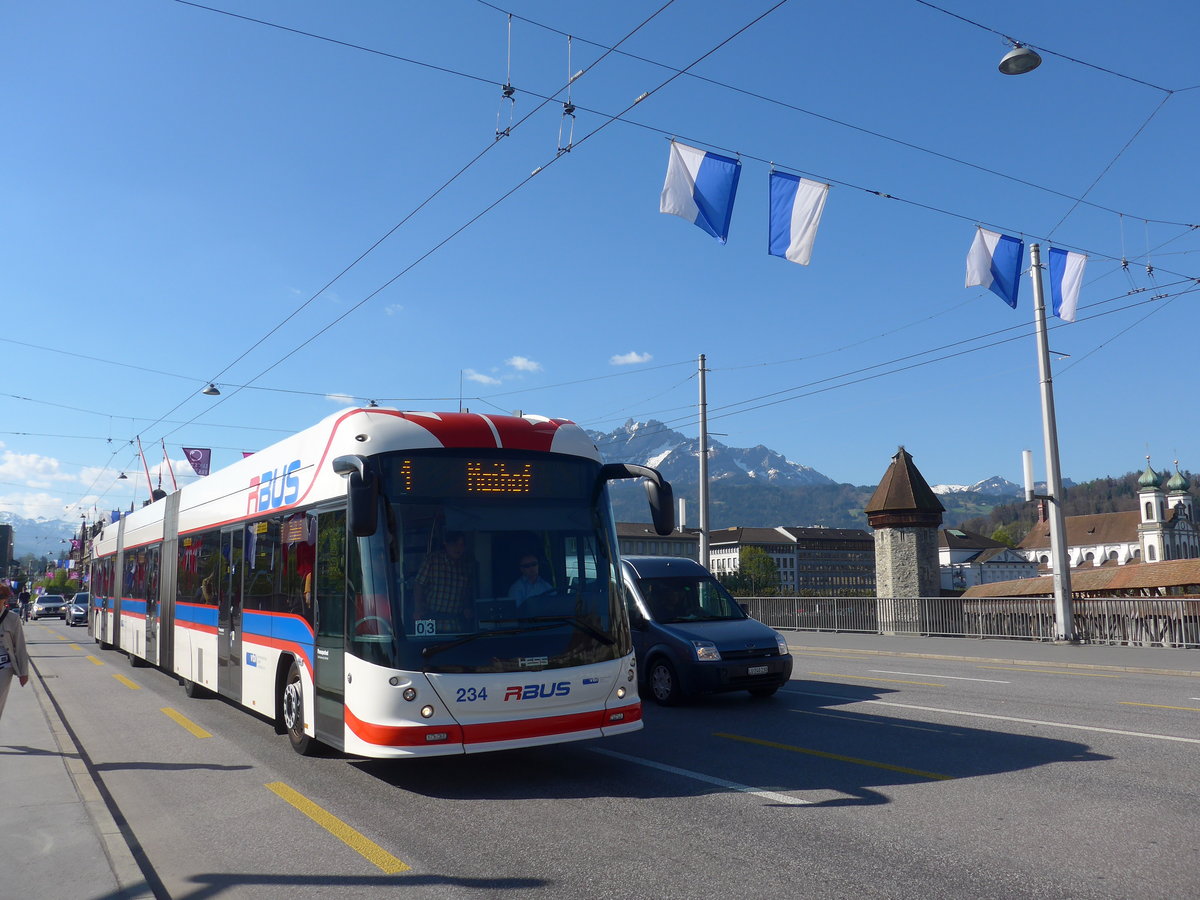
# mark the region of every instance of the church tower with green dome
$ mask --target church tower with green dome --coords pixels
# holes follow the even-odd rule
[[[1164,526],[1167,515],[1165,495],[1163,491],[1163,478],[1152,467],[1147,456],[1147,467],[1138,480],[1139,490],[1138,494],[1141,517],[1138,530],[1142,561],[1147,562],[1155,562],[1165,559]]]

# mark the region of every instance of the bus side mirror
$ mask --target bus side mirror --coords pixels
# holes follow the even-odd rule
[[[673,491],[671,485],[657,470],[650,467],[627,463],[615,463],[602,465],[600,476],[603,481],[642,477],[648,479],[645,483],[648,500],[656,533],[662,537],[673,532],[675,524]]]
[[[357,537],[371,536],[376,532],[378,523],[378,501],[379,493],[378,478],[363,457],[355,455],[336,457],[332,463],[335,473],[348,478],[347,493],[347,519],[351,534]]]

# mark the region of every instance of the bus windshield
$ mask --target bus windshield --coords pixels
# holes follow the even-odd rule
[[[358,539],[363,583],[349,612],[352,653],[393,668],[434,672],[517,672],[577,666],[621,658],[629,653],[630,641],[615,572],[615,535],[604,494],[596,491],[599,464],[582,458],[516,452],[436,450],[390,454],[379,459],[385,509],[375,536]]]

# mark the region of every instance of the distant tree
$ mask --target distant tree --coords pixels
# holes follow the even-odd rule
[[[741,547],[739,553],[739,571],[721,580],[729,591],[736,596],[773,596],[779,593],[779,576],[777,567],[774,561],[761,547]]]
[[[1011,547],[1015,547],[1017,543],[1010,530],[1006,525],[1000,524],[992,532],[991,539],[999,542]]]

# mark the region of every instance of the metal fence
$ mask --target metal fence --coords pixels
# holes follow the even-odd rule
[[[1046,641],[1055,639],[1054,599],[1050,598],[972,598],[738,597],[751,616],[778,629],[1014,639]],[[1087,643],[1177,648],[1200,648],[1200,598],[1074,598],[1072,604],[1077,639]]]

